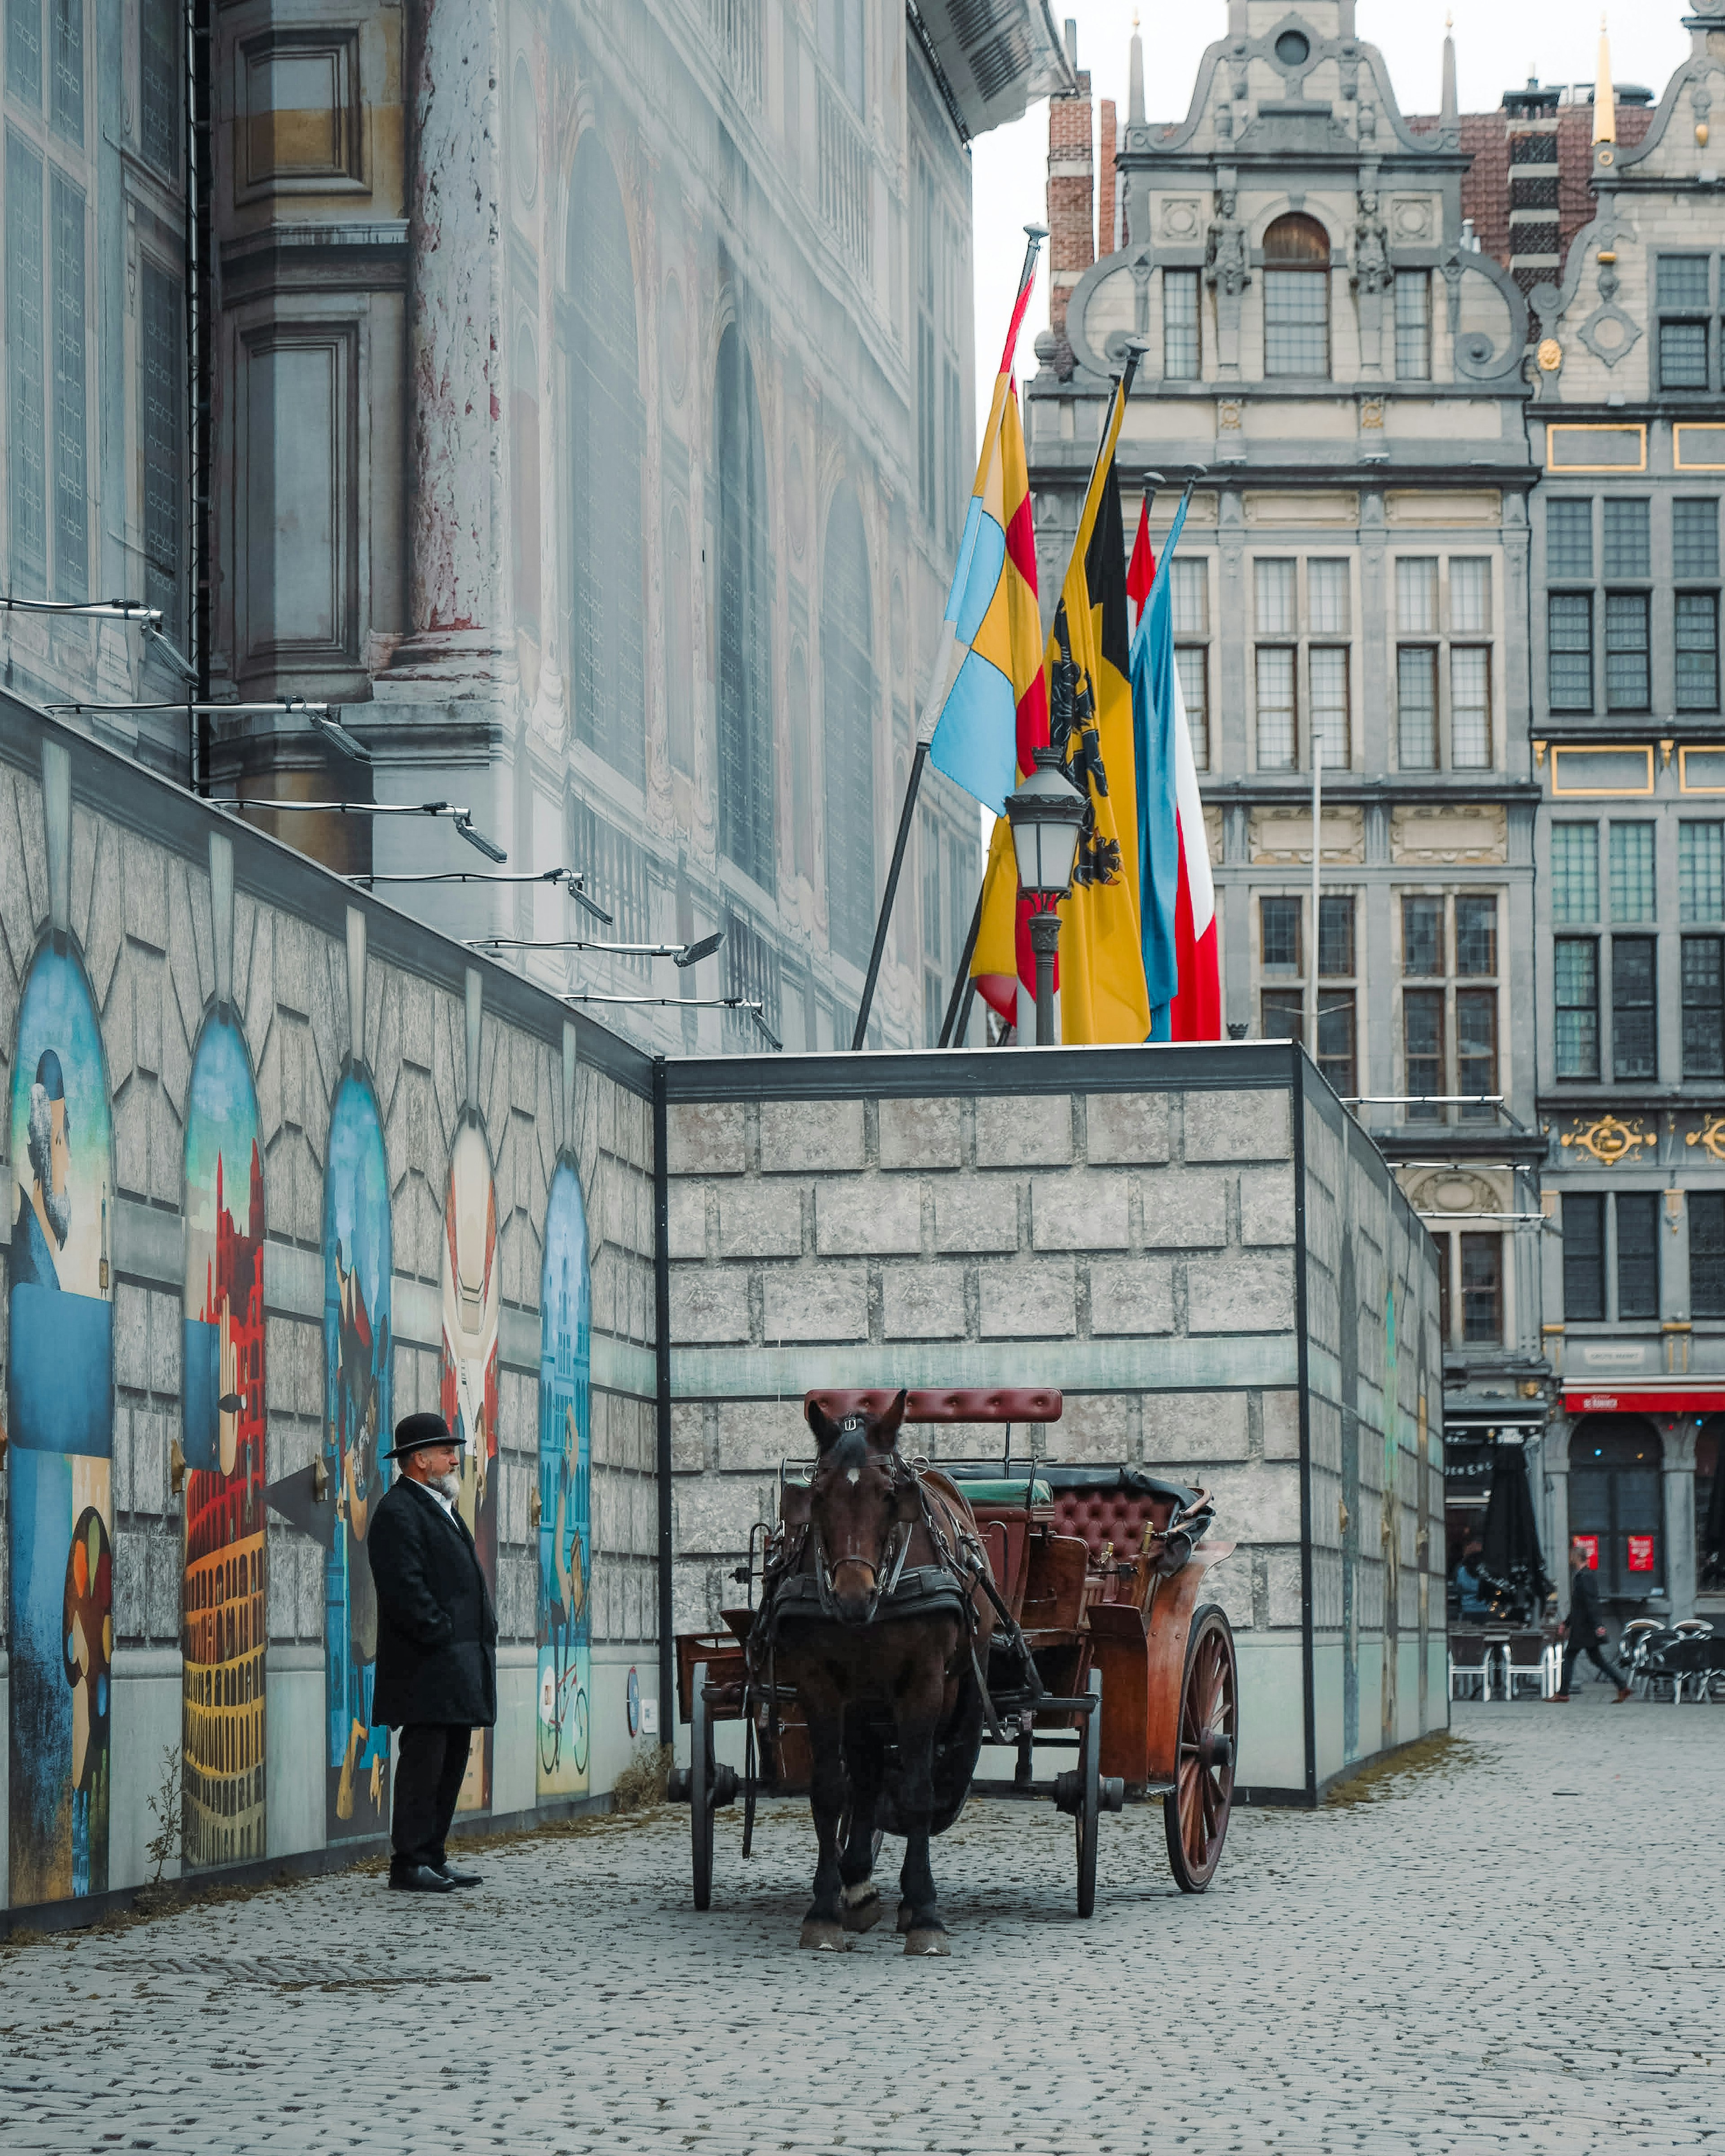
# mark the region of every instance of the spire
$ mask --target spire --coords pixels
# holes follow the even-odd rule
[[[1456,79],[1455,49],[1452,33],[1453,16],[1446,13],[1442,55],[1441,100],[1440,126],[1445,130],[1459,127],[1459,109]]]
[[[1138,14],[1135,9],[1132,19],[1132,29],[1129,49],[1129,87],[1128,125],[1142,126],[1145,122],[1143,63],[1142,44],[1138,26]]]
[[[1594,146],[1615,143],[1615,98],[1612,81],[1609,46],[1605,17],[1602,13],[1599,54],[1594,88],[1594,115],[1593,140]]]

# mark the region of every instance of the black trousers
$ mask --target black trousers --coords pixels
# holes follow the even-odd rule
[[[410,1724],[402,1727],[395,1774],[392,1837],[393,1846],[392,1869],[404,1870],[419,1864],[442,1870],[445,1858],[444,1843],[454,1815],[469,1755],[470,1730],[465,1727],[436,1724]]]
[[[1627,1689],[1627,1679],[1621,1671],[1608,1659],[1597,1637],[1578,1638],[1572,1628],[1564,1645],[1560,1690],[1566,1694],[1569,1691],[1572,1672],[1576,1661],[1584,1653],[1596,1667],[1620,1689]]]

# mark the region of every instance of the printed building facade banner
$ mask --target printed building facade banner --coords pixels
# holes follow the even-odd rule
[[[443,1350],[440,1409],[460,1449],[459,1510],[470,1532],[495,1601],[497,1582],[498,1527],[497,1449],[499,1316],[495,1197],[490,1156],[481,1124],[471,1109],[465,1112],[455,1137],[445,1203],[442,1261]],[[457,1808],[462,1813],[484,1811],[491,1804],[494,1736],[490,1728],[474,1731]]]
[[[539,1382],[537,1705],[537,1791],[542,1799],[583,1794],[590,1787],[590,1453],[591,1281],[587,1221],[576,1168],[563,1156],[555,1169],[547,1203],[541,1291],[542,1349]]]
[[[108,1882],[112,1614],[112,1317],[109,1238],[112,1180],[111,1116],[100,1026],[84,969],[65,936],[56,933],[35,957],[21,996],[9,1120],[14,1204],[10,1250],[7,1394],[9,1453],[9,1861],[12,1902],[36,1903],[105,1892]]]

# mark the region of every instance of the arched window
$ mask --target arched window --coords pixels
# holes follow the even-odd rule
[[[570,547],[567,575],[567,670],[576,737],[637,786],[644,783],[645,711],[643,660],[641,472],[644,429],[637,377],[637,327],[632,259],[621,200],[609,162],[594,134],[588,132],[578,146],[572,179],[565,328],[568,366]]]
[[[815,810],[812,770],[814,713],[810,703],[807,654],[801,644],[794,644],[790,652],[788,683],[792,819],[792,848],[796,871],[813,883],[815,875]]]
[[[768,539],[763,438],[751,363],[734,324],[721,339],[715,389],[714,437],[716,465],[719,838],[721,852],[764,889],[774,889],[774,778],[771,652],[772,570]]]
[[[1596,1584],[1603,1598],[1640,1599],[1666,1588],[1666,1563],[1661,1440],[1651,1425],[1639,1416],[1599,1414],[1583,1418],[1574,1427],[1569,1442],[1568,1522],[1571,1543],[1584,1539],[1594,1563]]]
[[[823,572],[821,649],[825,778],[824,797],[829,936],[832,949],[862,967],[867,961],[875,921],[873,727],[875,699],[870,586],[862,521],[855,494],[848,484],[840,486],[829,513]]]
[[[687,525],[682,503],[673,501],[666,518],[665,593],[669,748],[673,767],[689,777],[694,777],[692,593]]]
[[[1327,377],[1330,371],[1329,333],[1329,242],[1324,226],[1309,216],[1291,213],[1272,222],[1264,238],[1265,370],[1266,376]]]

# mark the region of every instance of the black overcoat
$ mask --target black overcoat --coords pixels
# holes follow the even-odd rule
[[[1584,1645],[1597,1644],[1597,1635],[1601,1622],[1595,1578],[1589,1568],[1575,1568],[1571,1575],[1571,1599],[1568,1620],[1570,1640]]]
[[[375,1725],[491,1726],[496,1720],[495,1648],[497,1625],[492,1599],[470,1534],[459,1516],[449,1516],[433,1495],[406,1476],[398,1474],[376,1509],[367,1539],[378,1609],[377,1647],[372,1715]]]

